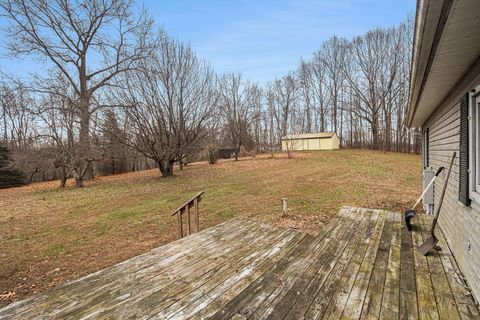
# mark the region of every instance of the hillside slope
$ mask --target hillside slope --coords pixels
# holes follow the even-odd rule
[[[57,189],[57,182],[41,183],[14,189],[0,190],[0,298],[1,305],[100,269],[176,239],[176,218],[170,216],[171,211],[198,191],[205,190],[204,200],[200,203],[202,229],[236,216],[248,216],[314,233],[333,217],[343,205],[401,210],[413,203],[420,190],[421,161],[418,155],[402,154],[363,150],[338,150],[325,152],[299,153],[289,160],[284,154],[273,157],[261,156],[233,161],[222,161],[215,165],[200,163],[191,164],[171,178],[160,178],[158,170],[154,170],[97,178],[81,190],[70,187],[63,190]],[[281,218],[281,197],[289,197],[289,217]]]

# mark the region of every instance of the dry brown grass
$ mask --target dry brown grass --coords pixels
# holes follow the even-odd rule
[[[39,183],[16,189],[0,190],[0,305],[4,304],[100,269],[139,254],[176,238],[176,219],[170,216],[171,211],[197,191],[206,190],[204,201],[200,204],[202,229],[239,215],[251,217],[315,233],[344,205],[402,210],[412,204],[420,189],[420,157],[415,155],[359,150],[340,150],[327,152],[297,153],[291,160],[280,154],[272,158],[261,156],[233,161],[221,161],[217,164],[198,163],[190,165],[171,178],[160,178],[158,170],[153,170],[98,178],[90,182],[82,189],[76,189],[71,186],[63,190],[57,189],[58,182]],[[289,217],[281,218],[281,197],[289,197]]]

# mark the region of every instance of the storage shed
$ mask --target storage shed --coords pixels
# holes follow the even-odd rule
[[[316,133],[296,134],[288,135],[282,138],[282,151],[302,151],[325,150],[330,150],[339,149],[340,143],[338,136],[335,132],[319,132],[321,133]]]

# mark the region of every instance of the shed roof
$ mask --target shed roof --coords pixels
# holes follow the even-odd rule
[[[282,137],[282,140],[286,140],[305,139],[311,139],[320,138],[320,139],[333,137],[337,133],[333,132],[320,132],[316,133],[312,133],[296,134],[292,134]]]
[[[480,50],[480,19],[478,19],[478,13],[480,9],[480,1],[474,0],[451,1],[447,0],[418,0],[414,39],[412,70],[410,81],[410,94],[408,112],[408,126],[413,127],[422,126],[440,104],[454,94],[455,88],[475,63],[479,64]]]

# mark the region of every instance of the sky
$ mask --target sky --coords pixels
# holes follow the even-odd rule
[[[409,13],[414,14],[416,0],[255,0],[137,0],[138,5],[146,7],[159,26],[164,28],[168,34],[184,42],[190,43],[198,56],[210,62],[218,72],[240,72],[247,78],[262,84],[276,77],[280,77],[295,69],[302,57],[308,60],[324,41],[334,35],[345,37],[349,39],[376,27],[387,27],[399,24]],[[41,63],[27,58],[20,60],[7,57],[0,46],[0,69],[20,76],[42,68]],[[0,33],[0,44],[5,42],[5,36]]]

